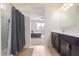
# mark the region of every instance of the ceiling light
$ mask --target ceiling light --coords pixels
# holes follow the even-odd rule
[[[0,7],[3,9],[3,5],[1,3]]]
[[[69,8],[73,6],[73,4],[64,4],[61,8],[60,7],[58,11],[65,11],[69,9]]]
[[[2,9],[6,9],[6,6],[2,4],[0,4],[0,8]]]

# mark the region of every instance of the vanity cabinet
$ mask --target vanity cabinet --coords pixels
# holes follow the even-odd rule
[[[77,37],[72,36],[59,33],[52,32],[52,44],[55,48],[60,54],[60,55],[65,56],[79,56],[79,38]]]
[[[60,51],[61,55],[68,56],[79,56],[79,38],[67,35],[61,34],[60,35]]]
[[[61,34],[60,35],[60,51],[61,55],[68,56],[79,56],[79,38],[67,35]]]
[[[55,47],[58,52],[59,52],[59,47],[60,49],[59,45],[60,46],[59,34],[57,33],[53,33],[52,36],[52,43],[54,47]]]
[[[52,45],[53,46],[54,46],[53,39],[53,33],[51,33],[51,39],[52,43],[51,41]]]

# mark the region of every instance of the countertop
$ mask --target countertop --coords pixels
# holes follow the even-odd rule
[[[62,34],[71,36],[79,38],[79,31],[75,31],[67,32],[69,31],[65,32],[57,31],[52,31],[54,32]]]

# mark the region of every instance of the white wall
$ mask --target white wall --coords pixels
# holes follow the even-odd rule
[[[31,30],[34,30],[32,31],[37,32],[37,28],[36,30],[37,26],[36,25],[37,21],[31,20]]]
[[[60,15],[60,26],[62,29],[65,28],[74,27],[75,25],[74,21],[76,17],[74,16],[76,16],[75,7],[74,6],[72,7],[68,10],[60,13],[62,13],[62,15]]]
[[[77,31],[79,27],[79,5],[78,7],[79,4],[76,5],[75,3],[73,7],[72,7],[68,10],[64,12],[62,12],[62,16],[64,17],[60,17],[60,27],[61,31],[64,30],[64,32],[72,32],[74,31],[72,30]],[[77,27],[77,28],[76,29],[76,27]]]
[[[76,16],[75,22],[75,26],[79,27],[79,4],[75,4],[76,8],[76,12],[75,10],[76,13],[75,18]]]
[[[0,57],[1,55],[1,7],[0,9]]]
[[[30,22],[30,17],[29,16],[25,16],[25,34],[26,46],[24,47],[27,47],[31,45],[31,34],[30,25],[31,27]]]
[[[50,37],[51,33],[51,26],[53,27],[53,25],[51,25],[51,16],[51,12],[50,11],[46,9],[45,12],[45,18],[44,16],[45,20],[45,26],[44,31],[45,29],[44,34],[45,32],[44,39],[44,45],[46,46],[51,45],[51,37],[50,39],[51,35]]]

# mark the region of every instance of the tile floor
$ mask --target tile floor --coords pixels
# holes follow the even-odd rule
[[[46,47],[42,45],[38,45],[36,46],[32,46],[26,49],[25,49],[18,53],[18,56],[60,56],[56,50],[52,47]]]

